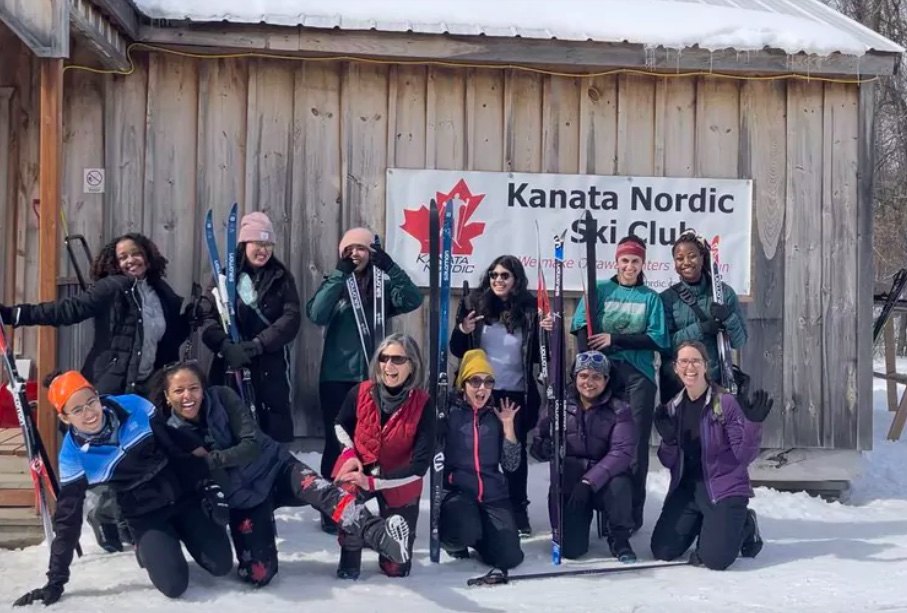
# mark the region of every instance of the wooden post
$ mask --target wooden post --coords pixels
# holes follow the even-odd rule
[[[41,60],[40,80],[39,192],[40,200],[38,301],[55,301],[57,297],[58,251],[57,220],[61,204],[63,58]],[[46,397],[46,391],[39,392],[37,423],[38,430],[56,471],[57,467],[58,435],[56,414]],[[41,325],[38,329],[37,376],[39,384],[49,372],[56,368],[56,328]]]

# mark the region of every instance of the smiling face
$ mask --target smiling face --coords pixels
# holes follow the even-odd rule
[[[464,394],[472,409],[479,409],[485,406],[491,397],[495,382],[494,378],[489,373],[476,373],[464,382]]]
[[[593,402],[603,393],[609,379],[594,369],[583,369],[576,373],[576,387],[581,399],[589,403]]]
[[[181,418],[188,421],[195,421],[199,418],[204,392],[202,384],[194,372],[188,369],[181,369],[169,375],[166,392],[167,401],[173,412]]]
[[[350,256],[356,266],[355,271],[360,272],[364,271],[370,260],[370,252],[367,246],[358,244],[354,244],[344,248],[344,257]]]
[[[269,261],[273,253],[274,247],[274,243],[266,242],[252,241],[245,244],[245,254],[247,262],[254,268],[261,268]]]
[[[503,266],[499,264],[489,271],[489,280],[491,289],[498,298],[505,299],[510,295],[514,287],[516,280],[512,272]]]
[[[77,430],[86,434],[95,434],[101,430],[104,422],[103,415],[103,409],[97,392],[91,388],[83,388],[73,393],[64,405],[60,418],[63,422],[72,426]]]
[[[402,345],[398,343],[390,343],[382,352],[378,357],[379,365],[379,374],[384,385],[389,388],[397,388],[404,385],[412,373],[413,367]]]
[[[706,356],[702,355],[699,350],[694,347],[688,346],[684,346],[679,349],[675,362],[675,373],[683,384],[687,390],[693,390],[701,389],[707,386],[707,382],[705,378],[707,370],[707,363]]]
[[[676,273],[686,282],[691,283],[697,283],[701,276],[703,264],[702,255],[697,246],[688,242],[682,242],[675,246],[673,255]]]
[[[147,257],[143,250],[131,239],[125,239],[118,242],[116,246],[116,257],[122,272],[131,277],[138,279],[142,279],[146,276],[148,264]]]
[[[633,255],[622,255],[617,260],[618,282],[623,285],[636,285],[643,266],[643,261],[639,256]]]

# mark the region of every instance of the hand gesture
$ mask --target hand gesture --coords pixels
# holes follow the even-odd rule
[[[338,472],[336,480],[340,480],[350,473],[362,473],[364,469],[362,462],[357,457],[353,456],[345,461]]]
[[[476,311],[470,311],[460,323],[459,326],[460,331],[465,334],[471,334],[475,330],[477,322],[483,319],[484,316],[480,315],[476,315]]]
[[[550,313],[540,320],[539,325],[543,330],[550,332],[553,330],[554,324],[554,315]]]
[[[771,411],[774,401],[765,390],[760,390],[754,392],[752,400],[740,405],[741,409],[747,420],[755,423],[759,423],[763,422]]]
[[[351,471],[337,477],[337,481],[344,483],[349,483],[354,485],[363,490],[369,491],[369,481],[364,472],[358,471]]]
[[[375,267],[384,272],[388,272],[394,264],[392,259],[383,249],[379,244],[373,243],[370,247],[371,254],[370,256],[371,260]]]
[[[517,405],[510,400],[505,398],[501,402],[501,408],[494,407],[494,411],[501,423],[505,425],[509,424],[513,424],[516,413],[519,412],[521,407]]]
[[[200,446],[195,449],[191,452],[192,455],[196,457],[202,458],[208,455],[208,454],[207,450],[203,447]]]
[[[666,405],[661,404],[656,407],[653,418],[653,424],[663,441],[670,444],[675,442],[677,434],[676,426],[673,419],[669,414]]]
[[[588,337],[588,348],[601,351],[611,345],[611,335],[608,333],[599,333]]]

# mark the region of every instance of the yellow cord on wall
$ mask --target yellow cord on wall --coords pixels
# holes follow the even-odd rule
[[[381,60],[343,55],[310,57],[256,52],[241,52],[225,54],[211,54],[186,52],[134,41],[127,47],[126,55],[131,67],[127,70],[100,69],[82,65],[71,64],[64,67],[64,72],[70,70],[79,70],[96,74],[130,75],[136,70],[131,51],[138,48],[194,59],[228,59],[255,58],[313,62],[333,62],[344,61],[383,65],[433,66],[453,68],[507,69],[559,77],[588,79],[623,74],[627,74],[665,78],[679,78],[703,76],[742,81],[800,80],[842,84],[864,84],[878,80],[879,76],[863,79],[851,79],[828,77],[821,77],[792,73],[765,76],[739,75],[707,71],[697,71],[670,73],[631,68],[622,68],[590,73],[572,73],[512,64],[472,63],[451,62],[436,60]]]

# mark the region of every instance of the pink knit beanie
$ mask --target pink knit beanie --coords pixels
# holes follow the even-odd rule
[[[239,243],[256,242],[276,243],[273,225],[271,221],[265,213],[259,211],[255,211],[244,216],[241,221],[238,239]]]
[[[373,243],[375,235],[369,228],[359,227],[350,229],[346,232],[340,242],[339,247],[340,257],[343,257],[344,250],[351,245],[362,245],[367,247]]]

